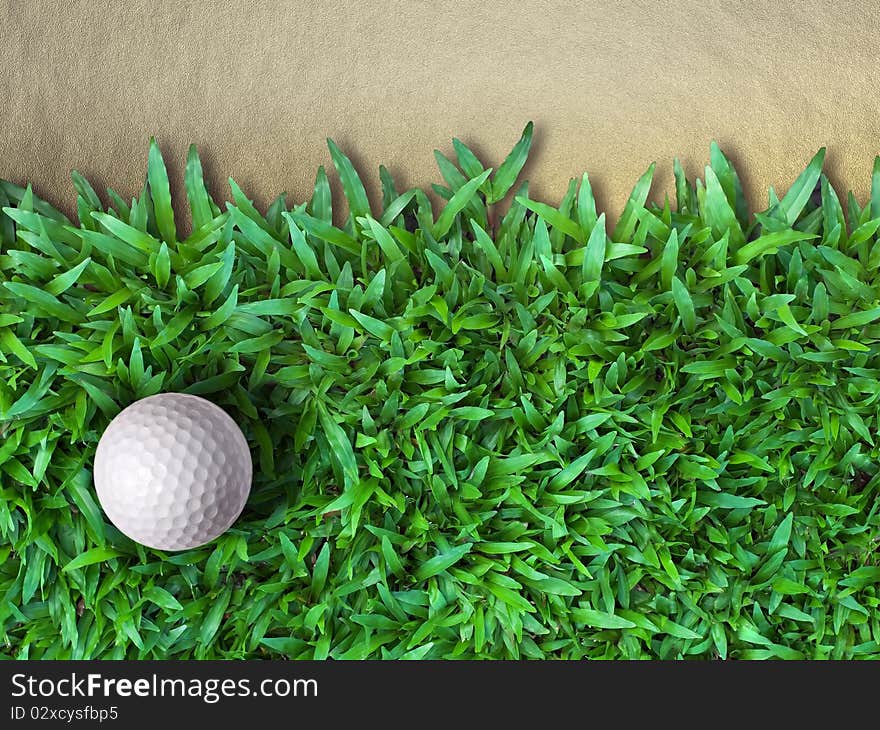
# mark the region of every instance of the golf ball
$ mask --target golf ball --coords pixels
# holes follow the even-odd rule
[[[98,444],[94,464],[94,482],[98,498],[107,516],[120,531],[145,546],[165,550],[182,550],[197,547],[211,541],[227,530],[242,512],[250,491],[252,475],[252,461],[247,441],[238,426],[224,410],[203,398],[187,394],[165,393],[144,398],[123,409],[109,424]]]

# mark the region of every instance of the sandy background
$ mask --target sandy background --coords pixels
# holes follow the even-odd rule
[[[852,187],[861,200],[868,194],[872,159],[880,149],[876,36],[880,7],[871,2],[806,2],[769,8],[762,2],[500,2],[310,2],[27,2],[0,0],[0,178],[34,183],[35,191],[72,215],[76,201],[68,170],[76,167],[102,189],[109,184],[126,197],[138,193],[144,179],[149,136],[157,136],[173,178],[173,192],[180,192],[187,144],[197,143],[216,198],[227,198],[229,174],[263,207],[282,190],[293,203],[308,198],[318,164],[330,164],[324,138],[332,137],[352,156],[375,196],[378,163],[385,163],[403,187],[440,181],[431,151],[451,152],[451,138],[458,135],[489,163],[497,166],[530,118],[536,125],[536,143],[528,170],[533,197],[557,203],[571,177],[588,170],[602,206],[615,218],[634,183],[650,162],[658,162],[654,199],[672,191],[672,159],[679,155],[689,175],[701,174],[713,137],[733,159],[754,205],[765,206],[768,184],[783,192],[821,145],[829,146],[826,170],[839,191]]]

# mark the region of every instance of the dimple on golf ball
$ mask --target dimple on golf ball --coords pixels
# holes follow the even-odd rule
[[[145,546],[163,550],[182,550],[201,546],[225,532],[242,512],[251,488],[252,462],[247,441],[234,420],[220,407],[198,396],[176,393],[164,393],[143,398],[126,407],[112,420],[99,441],[94,462],[94,482],[98,498],[107,516],[120,531]]]

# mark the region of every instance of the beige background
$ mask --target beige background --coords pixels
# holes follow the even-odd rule
[[[878,7],[874,2],[733,3],[653,0],[633,2],[395,2],[387,0],[348,2],[98,2],[0,1],[0,176],[21,183],[32,180],[36,192],[72,214],[75,198],[68,170],[77,168],[103,189],[108,183],[127,198],[138,192],[144,178],[149,135],[157,135],[179,193],[187,144],[197,143],[215,196],[227,197],[229,174],[263,207],[281,190],[295,203],[308,197],[317,165],[330,163],[324,137],[331,136],[353,157],[375,196],[378,163],[386,164],[403,187],[440,181],[431,150],[450,152],[452,135],[474,146],[488,164],[498,165],[530,118],[536,122],[536,143],[528,170],[533,197],[558,202],[570,177],[589,171],[601,203],[614,219],[636,180],[652,160],[659,164],[654,198],[672,190],[672,158],[678,154],[690,175],[701,174],[712,137],[732,156],[754,205],[765,205],[768,184],[783,192],[822,144],[829,147],[826,169],[840,192],[852,187],[862,200],[868,193],[872,160],[878,150]]]

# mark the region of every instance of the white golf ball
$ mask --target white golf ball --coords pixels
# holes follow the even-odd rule
[[[225,532],[242,512],[250,491],[252,476],[252,461],[247,441],[234,420],[220,407],[200,397],[177,393],[165,393],[144,398],[123,409],[110,423],[99,441],[94,462],[94,482],[98,498],[107,516],[120,531],[145,546],[163,550],[182,550],[201,546]]]

